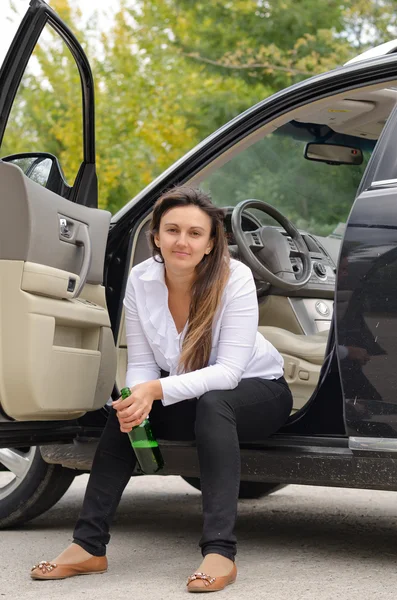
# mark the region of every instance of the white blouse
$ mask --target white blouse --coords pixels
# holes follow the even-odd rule
[[[168,405],[192,398],[197,398],[209,391],[234,389],[242,378],[260,377],[266,379],[275,379],[283,376],[283,360],[276,348],[258,332],[258,307],[255,283],[250,269],[238,260],[230,259],[230,275],[213,322],[212,333],[212,349],[208,366],[192,372],[177,374],[180,350],[187,327],[179,334],[168,306],[168,291],[164,276],[165,266],[151,258],[133,267],[129,275],[124,298],[128,355],[126,386],[131,387],[137,384],[160,378],[160,369],[168,371],[170,375],[161,379],[163,394],[162,405]]]

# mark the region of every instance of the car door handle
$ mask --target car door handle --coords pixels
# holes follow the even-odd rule
[[[80,294],[85,284],[91,264],[92,256],[92,249],[88,226],[80,222],[78,231],[76,236],[75,241],[76,246],[82,248],[83,252],[83,259],[81,268],[79,276],[80,278],[79,284],[74,293],[72,297],[77,298]]]
[[[66,218],[61,217],[59,218],[60,232],[60,237],[69,238],[70,238],[72,234],[67,220]]]

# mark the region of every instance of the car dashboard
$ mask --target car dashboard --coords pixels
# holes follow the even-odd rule
[[[291,296],[324,298],[333,299],[334,295],[336,280],[336,264],[333,259],[321,243],[318,238],[304,231],[300,231],[310,255],[312,266],[312,270],[310,278],[307,284],[302,288],[294,292],[286,292],[282,290],[277,290],[273,288],[271,293]],[[232,209],[228,207],[225,219],[225,232],[228,243],[230,253],[232,257],[241,260],[238,247],[232,230],[231,221],[231,217]],[[253,215],[244,214],[242,217],[242,227],[244,231],[253,231],[262,225]],[[299,258],[291,257],[292,267],[298,279],[302,271],[302,264]],[[291,250],[296,250],[294,242],[290,236],[280,227],[277,227],[281,233],[287,237]],[[258,282],[258,289],[262,283]]]

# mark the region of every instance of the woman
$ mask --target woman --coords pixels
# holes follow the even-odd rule
[[[129,276],[124,300],[128,354],[126,385],[131,388],[131,397],[115,401],[96,452],[81,512],[74,533],[74,542],[55,559],[32,569],[31,576],[36,579],[59,579],[82,573],[98,573],[107,570],[106,546],[110,539],[109,528],[123,491],[137,462],[126,433],[139,424],[149,415],[155,435],[164,439],[195,439],[199,458],[203,508],[203,531],[200,543],[203,559],[197,571],[187,579],[188,592],[217,591],[234,582],[237,573],[235,565],[236,541],[234,533],[240,477],[239,441],[262,440],[276,431],[286,422],[292,406],[291,393],[283,377],[283,360],[277,350],[258,333],[258,309],[255,284],[250,269],[238,261],[230,259],[224,232],[224,212],[213,205],[205,192],[181,186],[167,192],[156,202],[149,235],[154,257],[134,267]]]

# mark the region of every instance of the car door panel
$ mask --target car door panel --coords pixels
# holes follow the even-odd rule
[[[397,406],[395,395],[397,384],[397,371],[393,359],[397,350],[397,171],[395,156],[395,138],[397,127],[397,114],[395,109],[389,118],[369,163],[347,223],[339,261],[336,301],[336,320],[337,350],[344,396],[346,429],[350,437],[352,449],[369,450],[382,450],[382,438],[397,438]],[[379,180],[380,176],[387,178],[384,182]]]
[[[336,307],[339,362],[345,402],[345,420],[349,436],[397,437],[397,406],[395,398],[397,383],[397,374],[392,358],[397,350],[397,218],[396,214],[397,188],[396,184],[388,189],[368,189],[358,196],[349,219],[340,259]]]
[[[116,356],[103,283],[103,268],[111,214],[97,209],[97,183],[95,167],[94,88],[90,66],[82,48],[72,32],[44,0],[32,0],[0,70],[0,142],[3,137],[12,106],[29,60],[44,29],[52,28],[68,47],[80,75],[82,99],[82,143],[83,159],[73,185],[64,198],[27,178],[18,166],[0,161],[0,412],[2,421],[16,420],[24,427],[33,421],[73,419],[105,405],[114,386],[116,367]]]
[[[87,282],[97,284],[102,282],[103,274],[103,265],[111,213],[98,209],[89,209],[71,202],[46,189],[24,176],[20,168],[14,165],[0,162],[1,217],[0,228],[0,257],[4,259],[23,260],[43,264],[79,274],[83,263],[84,251],[76,245],[74,236],[66,238],[61,235],[61,219],[66,219],[76,227],[84,224],[89,226],[90,232],[92,261],[87,276]]]
[[[44,188],[26,177],[18,166],[0,162],[0,406],[9,417],[18,420],[58,420],[75,418],[104,405],[112,392],[116,368],[116,355],[102,282],[103,266],[110,216],[108,212],[75,204]],[[91,250],[91,259],[86,271],[85,281],[81,281],[82,268],[87,255],[87,247],[83,247],[79,233],[82,226],[87,233]],[[62,218],[68,225],[68,239],[61,225]],[[75,298],[80,282],[85,285]]]

